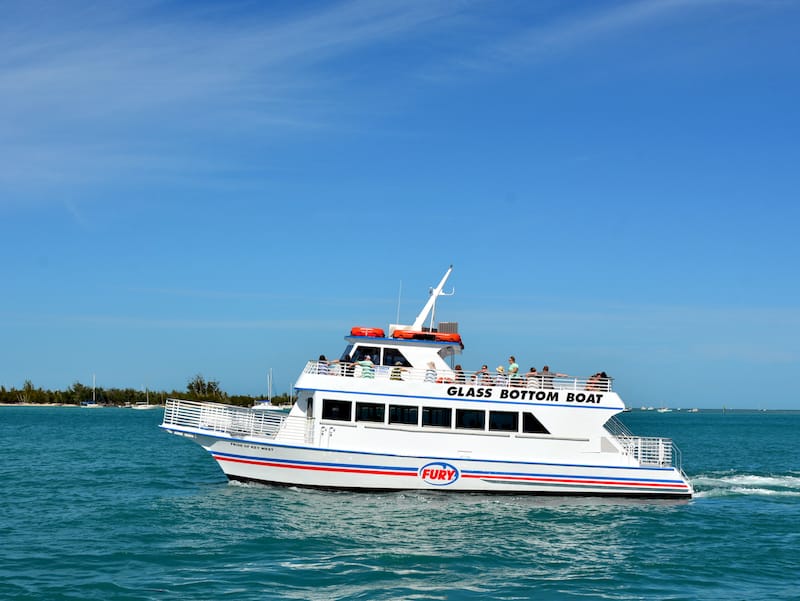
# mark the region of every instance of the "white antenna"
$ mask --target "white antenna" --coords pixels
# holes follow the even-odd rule
[[[430,326],[430,330],[433,331],[433,327],[435,320],[435,302],[431,311]],[[440,291],[437,296],[451,296],[455,294],[455,290],[454,287],[450,293],[445,293]]]
[[[411,329],[419,332],[422,328],[422,325],[429,313],[431,314],[431,330],[433,325],[433,318],[435,311],[435,307],[436,299],[440,296],[449,296],[455,293],[454,288],[451,293],[447,294],[441,292],[454,266],[451,265],[436,288],[430,290],[430,297],[412,325]]]

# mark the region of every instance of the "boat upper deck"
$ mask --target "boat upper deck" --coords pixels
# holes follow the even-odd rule
[[[608,392],[612,392],[612,378],[595,376],[585,377],[561,376],[539,372],[535,374],[525,373],[514,376],[478,370],[474,371],[375,365],[371,367],[356,363],[309,361],[303,371],[303,375],[325,375],[333,377],[390,380],[399,382],[421,382],[459,384],[464,385],[515,388]]]

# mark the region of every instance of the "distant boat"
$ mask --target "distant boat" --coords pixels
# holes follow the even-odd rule
[[[274,405],[267,399],[263,399],[255,402],[251,408],[257,410],[261,410],[280,411],[284,409],[284,408],[280,406]]]
[[[694,413],[700,412],[698,408],[693,408],[689,410],[689,412]]]
[[[672,412],[672,409],[666,407],[662,407],[658,409],[657,412],[661,413]]]
[[[257,400],[251,408],[257,410],[279,411],[284,408],[271,403],[272,393],[272,369],[270,368],[268,375],[268,394],[266,399]]]
[[[80,407],[85,408],[100,408],[103,406],[96,402],[96,385],[95,387],[96,379],[95,374],[93,374],[92,396],[92,400],[83,401],[80,403]]]
[[[149,392],[145,388],[146,396],[146,402],[138,402],[131,406],[132,409],[141,410],[145,410],[156,409],[160,406],[156,404],[149,404]]]

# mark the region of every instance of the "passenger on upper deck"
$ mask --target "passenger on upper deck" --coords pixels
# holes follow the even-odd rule
[[[543,388],[553,388],[553,379],[556,377],[569,377],[568,374],[561,373],[555,372],[550,372],[549,366],[545,365],[542,369],[541,375],[541,379]]]
[[[541,379],[535,367],[531,367],[529,371],[526,375],[526,383],[528,388],[541,388]]]
[[[437,377],[437,373],[436,371],[434,362],[427,362],[427,369],[425,373],[424,382],[435,382]]]
[[[405,370],[403,366],[403,362],[398,360],[392,368],[390,374],[390,380],[400,381],[403,379],[402,374]]]
[[[522,383],[519,372],[519,366],[516,361],[515,357],[513,355],[508,358],[509,365],[508,368],[508,374],[511,386],[521,386]]]
[[[317,367],[317,374],[327,375],[329,372],[329,365],[327,359],[323,353],[319,357]]]
[[[610,390],[609,383],[610,377],[603,371],[593,374],[588,380],[586,386],[586,390]]]
[[[508,379],[506,375],[505,376],[505,371],[503,366],[498,366],[496,369],[497,375],[494,380],[494,384],[497,386],[506,386],[508,383]]]
[[[356,365],[361,366],[361,378],[374,378],[374,364],[371,359],[371,355],[365,355],[363,360],[357,362]]]
[[[333,375],[353,376],[354,368],[350,355],[345,355],[340,359],[329,361],[330,371]]]
[[[457,364],[454,369],[455,373],[455,379],[456,383],[466,383],[466,377],[463,370],[462,366],[459,364]]]
[[[474,383],[477,385],[490,385],[492,382],[492,378],[488,371],[488,367],[485,363],[481,368],[481,369],[476,372],[473,377]]]

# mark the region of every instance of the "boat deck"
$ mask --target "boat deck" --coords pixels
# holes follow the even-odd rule
[[[395,367],[376,365],[372,368],[364,368],[357,364],[331,363],[316,361],[308,361],[302,373],[308,375],[327,375],[333,377],[371,378],[385,380],[394,380],[406,382],[427,382],[450,383],[478,386],[484,386],[584,391],[612,392],[613,378],[603,378],[544,375],[539,371],[535,376],[522,373],[515,377],[509,377],[507,373],[502,375],[495,372],[435,370],[425,368]]]

